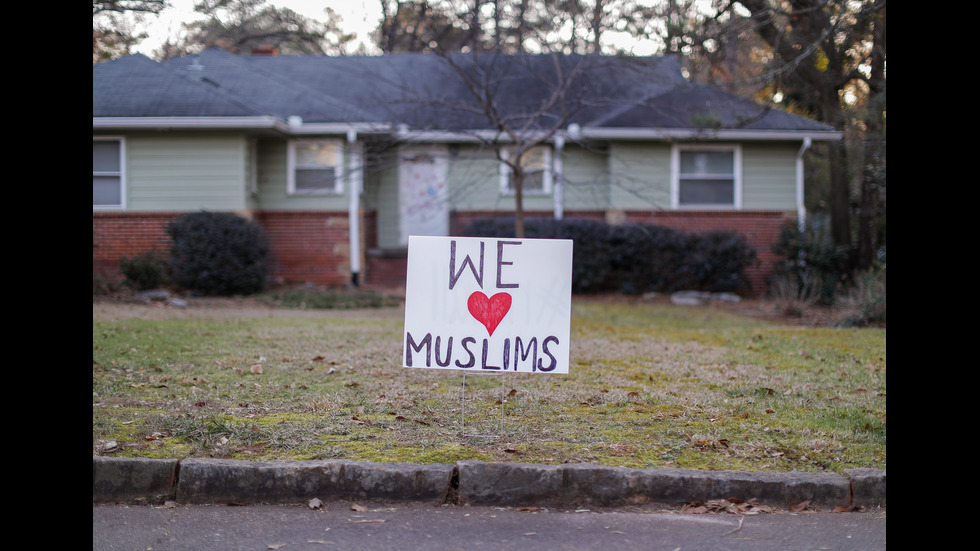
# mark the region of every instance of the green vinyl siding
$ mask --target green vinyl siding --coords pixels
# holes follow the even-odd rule
[[[343,192],[339,194],[306,194],[290,195],[287,191],[287,141],[279,139],[261,139],[258,144],[258,191],[256,199],[257,208],[262,210],[281,211],[299,211],[308,210],[331,211],[347,211],[349,207],[347,193],[349,186],[345,178],[342,188]]]
[[[448,179],[450,183],[450,209],[460,211],[489,210],[504,210],[513,209],[514,201],[513,196],[506,196],[500,192],[500,166],[495,154],[492,150],[469,145],[460,145],[456,151],[450,158]]]
[[[610,185],[609,156],[605,149],[589,149],[574,145],[565,145],[562,156],[563,185],[562,192],[562,205],[564,210],[602,210],[608,208],[610,201]]]
[[[625,143],[611,143],[609,147],[610,185],[610,201],[609,208],[617,210],[649,210],[670,209],[671,148],[669,144],[627,142]]]
[[[127,137],[127,211],[194,211],[199,210],[232,211],[245,210],[248,181],[247,174],[247,144],[244,136],[228,135],[169,135],[163,136],[133,135]]]
[[[449,174],[450,190],[450,209],[460,211],[513,211],[515,207],[515,199],[513,194],[502,193],[500,186],[500,164],[493,150],[470,145],[460,145],[454,154],[450,156]],[[524,194],[523,202],[525,211],[553,211],[554,207],[553,191],[545,194]]]
[[[742,206],[744,210],[794,210],[796,206],[796,156],[800,145],[784,144],[748,144],[742,146],[743,186],[743,201]]]

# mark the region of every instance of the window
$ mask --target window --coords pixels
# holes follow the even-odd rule
[[[122,138],[101,138],[93,138],[93,208],[122,208],[124,204],[124,142]]]
[[[545,194],[550,193],[552,184],[551,155],[551,149],[546,146],[536,146],[525,152],[521,159],[521,166],[524,174],[522,186],[523,194]],[[511,167],[505,163],[501,163],[501,192],[505,194],[515,194]],[[509,159],[512,154],[511,150],[503,150],[503,159]]]
[[[288,194],[329,194],[342,193],[343,189],[341,174],[341,168],[343,164],[343,150],[342,143],[338,140],[295,140],[289,142],[287,153],[288,172],[287,181]]]
[[[673,160],[675,178],[672,193],[674,207],[718,207],[741,208],[741,184],[740,180],[741,164],[740,150],[736,147],[719,146],[717,147],[675,147]]]

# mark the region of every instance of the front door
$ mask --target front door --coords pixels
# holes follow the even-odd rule
[[[445,236],[449,234],[448,159],[446,148],[442,146],[403,146],[399,153],[399,198],[400,244],[407,247],[409,235],[438,236]]]

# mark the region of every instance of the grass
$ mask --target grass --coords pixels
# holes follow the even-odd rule
[[[860,466],[885,469],[886,329],[806,327],[776,323],[724,309],[674,306],[667,302],[620,301],[574,297],[572,313],[572,358],[569,375],[513,373],[480,376],[463,372],[401,368],[402,308],[395,306],[335,309],[287,308],[265,301],[195,305],[182,309],[150,305],[93,304],[93,448],[95,454],[163,458],[215,457],[251,460],[340,458],[381,462],[446,463],[469,459],[550,464],[582,462],[636,468],[660,467],[757,471],[839,471]]]

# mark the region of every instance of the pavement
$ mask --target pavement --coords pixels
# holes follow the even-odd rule
[[[761,505],[786,508],[808,502],[811,508],[827,509],[839,508],[886,507],[886,470],[860,468],[845,470],[843,474],[824,472],[766,472],[710,471],[665,468],[635,469],[585,464],[551,465],[462,461],[451,464],[379,463],[344,460],[301,461],[286,460],[255,462],[238,460],[190,458],[179,460],[93,456],[93,503],[200,504],[256,505],[261,504],[307,504],[315,498],[322,501],[357,500],[388,502],[406,501],[478,505],[576,507],[588,505],[610,507],[651,504],[677,505],[706,503],[711,500],[754,500]]]

